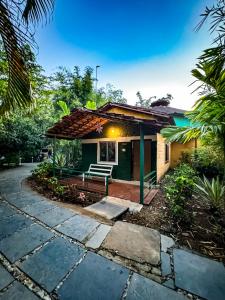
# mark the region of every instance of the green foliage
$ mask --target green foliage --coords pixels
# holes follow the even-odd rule
[[[44,162],[39,164],[38,165],[32,172],[32,176],[38,180],[42,181],[43,179],[49,177],[52,171],[52,169],[53,167],[51,162],[47,161]]]
[[[212,208],[217,209],[225,208],[225,186],[224,184],[220,182],[219,177],[213,178],[210,182],[204,175],[203,179],[199,178],[198,183],[195,184],[196,192],[196,193],[201,195],[202,199],[209,203]]]
[[[55,159],[56,165],[57,167],[62,168],[66,165],[66,157],[64,153],[63,153],[57,152],[59,153],[56,153]]]
[[[189,160],[192,166],[199,174],[204,175],[208,178],[211,178],[215,176],[220,175],[222,176],[223,172],[223,152],[218,147],[212,146],[205,146],[197,149],[192,152]]]
[[[172,214],[175,218],[182,219],[184,216],[184,210],[186,203],[192,196],[194,185],[196,178],[196,174],[192,167],[188,164],[182,163],[174,169],[171,173],[165,176],[165,181],[164,188],[166,196],[169,201],[170,206]]]
[[[47,0],[35,1],[31,0],[19,1],[13,1],[5,0],[0,2],[0,32],[2,45],[6,54],[5,56],[7,65],[7,77],[5,82],[4,89],[0,92],[1,96],[0,101],[0,115],[3,115],[15,109],[24,109],[33,104],[33,100],[29,77],[29,71],[25,62],[26,58],[24,52],[24,46],[33,41],[34,32],[30,30],[30,26],[35,25],[40,21],[44,19],[51,14],[54,4],[54,0]]]

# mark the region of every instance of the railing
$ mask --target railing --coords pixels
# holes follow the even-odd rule
[[[155,186],[157,182],[156,171],[151,171],[151,172],[146,175],[145,174],[144,181],[144,182],[148,184],[148,188],[151,189],[154,187],[155,187]]]

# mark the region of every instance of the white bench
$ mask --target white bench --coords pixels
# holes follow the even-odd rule
[[[105,184],[106,186],[106,182],[107,178],[112,178],[112,173],[113,167],[112,165],[100,164],[90,164],[88,171],[84,172],[83,175],[83,182],[85,179],[85,175],[88,175],[96,177],[104,177],[105,179]]]

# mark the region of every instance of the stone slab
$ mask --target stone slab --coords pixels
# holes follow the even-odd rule
[[[118,217],[122,214],[128,210],[128,206],[124,206],[117,204],[115,204],[109,201],[101,200],[102,201],[93,204],[87,207],[85,207],[85,209],[92,212],[96,214],[104,217],[108,219],[114,219]]]
[[[12,263],[21,258],[25,255],[27,254],[54,236],[54,234],[49,231],[42,226],[38,225],[39,224],[34,224],[27,228],[25,228],[0,241],[0,250]]]
[[[31,195],[20,195],[20,193],[18,194],[13,194],[13,195],[13,197],[10,197],[10,195],[6,195],[8,196],[6,197],[8,202],[20,209],[22,209],[27,206],[31,205],[38,202],[41,202],[42,200],[36,196],[34,197]],[[18,195],[16,196],[14,196],[14,195]]]
[[[89,235],[91,235],[100,224],[96,221],[95,220],[85,216],[75,215],[75,216],[71,218],[58,227],[56,229],[60,232],[81,242],[83,242],[87,239]]]
[[[0,220],[1,220],[17,213],[16,210],[15,210],[8,205],[4,202],[0,202]]]
[[[175,284],[178,287],[188,291],[201,297],[210,300],[225,300],[225,268],[223,264],[198,255],[192,253],[187,251],[178,249],[174,249],[173,253],[174,257]]]
[[[108,300],[116,300],[121,299],[122,294],[126,284],[129,274],[128,269],[92,252],[89,252],[84,259],[78,266],[69,276],[65,281],[61,288],[58,290],[59,299],[65,299],[69,300],[80,299],[88,299],[97,300],[101,299]]]
[[[112,227],[108,225],[102,224],[98,227],[98,228],[94,234],[88,241],[85,246],[93,249],[95,249],[99,248],[102,243],[111,229]]]
[[[0,183],[0,192],[1,194],[5,194],[16,193],[21,191],[21,185],[19,180],[13,180],[11,179],[10,181],[6,180],[4,180],[1,182]]]
[[[54,227],[62,223],[68,219],[75,215],[76,214],[72,211],[68,209],[65,209],[61,207],[56,207],[51,210],[46,211],[36,215],[36,218],[51,227]]]
[[[7,286],[12,282],[13,282],[14,279],[12,275],[1,265],[0,266],[0,290],[1,290]]]
[[[17,263],[18,267],[23,271],[46,290],[51,293],[61,280],[80,259],[84,255],[84,250],[80,246],[69,243],[67,240],[61,238],[57,238],[47,244],[37,252],[21,263]]]
[[[145,227],[129,223],[122,222],[118,221],[114,225],[103,243],[102,247],[117,253],[117,254],[129,259],[142,263],[148,263],[154,265],[158,265],[160,262],[160,234],[155,230]]]
[[[172,289],[175,289],[174,280],[170,278],[171,279],[166,280],[163,284],[165,286]]]
[[[12,286],[1,295],[0,294],[0,299],[3,300],[40,300],[40,298],[38,297],[27,288],[25,286],[18,282],[14,282]]]
[[[169,248],[173,247],[175,244],[174,240],[172,238],[161,234],[161,251],[166,252],[167,252]]]
[[[131,280],[130,285],[128,289],[126,300],[138,300],[142,299],[151,300],[183,300],[187,299],[187,298],[180,294],[172,290],[153,281],[138,274],[134,273]]]
[[[29,227],[32,223],[32,221],[24,216],[19,214],[16,214],[0,221],[0,240],[1,240],[6,237],[11,235],[17,231],[18,231],[26,227]]]
[[[128,207],[128,209],[131,213],[135,213],[140,212],[143,207],[143,205],[127,200],[125,200],[120,198],[109,196],[107,196],[102,199],[102,200],[114,203],[115,204],[120,205],[126,207]]]
[[[31,205],[30,205],[23,207],[23,211],[32,216],[34,216],[38,215],[43,212],[50,210],[56,207],[55,205],[46,201],[37,201],[39,202],[35,202]]]
[[[168,253],[162,252],[161,253],[161,264],[162,276],[166,276],[170,274],[171,274],[172,270],[171,271],[170,256]]]

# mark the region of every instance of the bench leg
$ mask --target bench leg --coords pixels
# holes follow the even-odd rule
[[[83,172],[82,179],[83,183],[85,179],[85,174]]]

